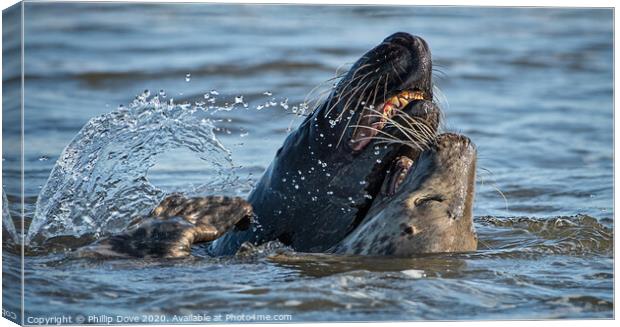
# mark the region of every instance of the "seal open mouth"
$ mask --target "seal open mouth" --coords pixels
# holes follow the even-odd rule
[[[353,133],[350,140],[352,151],[360,151],[366,147],[371,141],[383,128],[387,121],[391,120],[396,114],[398,110],[403,110],[412,100],[430,100],[423,91],[417,90],[405,90],[390,98],[379,107],[381,108],[378,112],[371,107],[364,108],[361,121]]]
[[[401,112],[411,103],[417,100],[433,101],[432,86],[432,63],[430,50],[426,42],[422,38],[406,33],[399,32],[388,37],[380,44],[363,55],[351,68],[341,80],[333,91],[323,110],[326,117],[329,117],[331,122],[342,123],[341,137],[347,134],[348,146],[353,153],[360,153],[375,137],[387,136],[382,130],[391,122],[395,115]]]

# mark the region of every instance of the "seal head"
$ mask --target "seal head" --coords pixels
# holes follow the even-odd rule
[[[477,246],[477,237],[474,229],[472,207],[475,191],[476,149],[470,139],[461,135],[447,133],[439,136],[430,148],[416,155],[416,151],[410,151],[396,159],[393,168],[383,187],[381,197],[374,203],[367,216],[359,227],[330,251],[345,254],[382,255],[390,255],[408,257],[426,253],[459,252],[475,251]]]

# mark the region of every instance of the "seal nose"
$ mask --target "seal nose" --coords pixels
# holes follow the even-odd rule
[[[400,42],[398,41],[412,42],[415,37],[412,35],[408,33],[404,32],[397,32],[389,36],[384,39],[384,42]]]
[[[415,49],[420,53],[424,53],[428,51],[428,45],[424,39],[418,36],[415,36],[405,32],[397,32],[387,37],[384,41],[385,42],[402,46],[409,49]]]
[[[452,133],[445,133],[438,136],[434,145],[435,150],[436,160],[439,165],[444,167],[453,166],[459,166],[454,169],[460,169],[463,171],[467,171],[465,167],[475,165],[477,154],[476,146],[469,138],[463,135]],[[457,160],[454,158],[460,158]]]

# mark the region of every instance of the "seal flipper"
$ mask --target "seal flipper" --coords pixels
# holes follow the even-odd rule
[[[89,246],[79,249],[76,254],[81,257],[138,258],[152,257],[159,258],[176,258],[190,255],[192,243],[213,241],[232,228],[243,230],[249,226],[253,215],[251,205],[242,198],[236,197],[213,196],[198,198],[186,198],[178,194],[174,194],[163,200],[151,213],[148,217],[135,219],[126,229],[119,233],[100,240]]]

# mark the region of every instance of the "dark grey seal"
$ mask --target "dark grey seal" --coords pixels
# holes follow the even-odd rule
[[[244,231],[232,231],[213,243],[211,250],[214,255],[233,255],[243,242],[258,244],[275,239],[302,252],[323,252],[336,244],[357,227],[366,214],[381,186],[388,167],[402,145],[399,141],[410,140],[415,143],[426,143],[430,134],[400,129],[392,121],[408,126],[405,117],[425,121],[438,115],[439,110],[432,102],[432,63],[430,50],[424,39],[405,33],[395,33],[362,56],[342,79],[326,100],[287,138],[248,199],[255,211],[256,217],[255,227]]]

